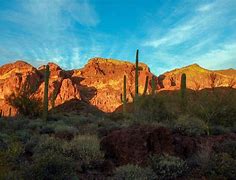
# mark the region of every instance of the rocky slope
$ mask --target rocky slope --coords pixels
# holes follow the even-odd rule
[[[57,65],[53,63],[49,63],[50,70],[49,91],[50,106],[51,108],[53,98],[55,101],[55,106],[63,104],[72,100],[80,100],[92,105],[105,112],[112,112],[121,105],[120,95],[123,91],[123,76],[127,75],[127,97],[129,102],[132,102],[132,94],[134,94],[134,83],[135,65],[129,62],[100,58],[93,58],[81,69],[71,70],[67,71],[62,69]],[[180,83],[180,78],[182,73],[187,73],[187,84],[188,88],[196,90],[211,87],[212,83],[209,76],[214,73],[215,77],[214,86],[228,86],[230,85],[235,87],[234,78],[236,79],[236,70],[210,71],[203,68],[195,64],[179,69],[174,70],[157,77],[151,73],[147,65],[140,63],[139,68],[139,91],[143,93],[146,75],[149,77],[148,92],[151,92],[151,80],[152,76],[155,76],[158,83],[158,90],[174,90],[179,89]],[[38,67],[38,69],[23,61],[16,61],[15,63],[7,64],[0,67],[0,108],[5,116],[8,116],[11,108],[11,116],[16,113],[15,109],[9,105],[6,99],[11,93],[20,91],[23,87],[30,90],[31,96],[42,99],[44,87],[44,72],[45,66]]]
[[[176,90],[180,88],[180,82],[181,76],[184,72],[185,73],[187,77],[187,88],[194,90],[199,90],[207,88],[222,87],[232,87],[236,88],[236,70],[234,69],[222,70],[218,70],[214,71],[205,69],[201,67],[197,64],[193,64],[179,69],[175,69],[171,71],[167,72],[163,74],[158,77],[160,89],[165,90]]]

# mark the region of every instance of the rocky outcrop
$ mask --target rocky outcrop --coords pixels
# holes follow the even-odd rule
[[[207,150],[211,150],[215,145],[223,142],[229,140],[236,140],[236,133],[216,136],[194,137],[185,136],[178,133],[171,132],[169,129],[162,127],[138,126],[135,126],[131,127],[113,131],[102,139],[101,144],[101,148],[104,152],[106,158],[113,161],[116,165],[133,164],[145,165],[147,163],[149,155],[157,154],[161,155],[166,154],[172,155],[180,157],[184,159],[190,157],[195,153],[201,151]]]
[[[128,102],[133,102],[134,87],[135,65],[129,62],[110,59],[98,58],[93,58],[81,69],[65,71],[54,63],[48,63],[50,69],[49,90],[49,105],[51,109],[53,103],[58,106],[73,99],[80,100],[92,105],[105,112],[114,112],[121,104],[120,95],[123,91],[123,76],[127,75],[127,94]],[[216,73],[215,86],[227,86],[230,84],[236,88],[236,74],[234,69],[219,71],[210,71],[202,68],[196,64],[192,65],[165,73],[157,78],[156,76],[151,73],[147,65],[140,63],[139,66],[139,92],[142,93],[144,89],[146,75],[149,79],[147,94],[151,92],[151,79],[153,75],[158,83],[158,90],[177,90],[180,86],[180,78],[182,73],[187,73],[187,86],[188,88],[197,90],[210,87],[211,85],[209,78],[210,74]],[[16,61],[15,63],[7,64],[1,67],[0,68],[0,108],[6,116],[9,115],[10,107],[13,115],[17,112],[10,106],[6,100],[6,97],[12,93],[27,89],[31,94],[31,96],[39,99],[43,99],[44,85],[44,72],[45,66],[42,66],[37,69],[24,61]]]
[[[158,77],[158,81],[159,89],[162,90],[176,90],[180,89],[180,84],[181,76],[184,72],[185,73],[187,78],[187,88],[194,90],[199,90],[207,88],[222,87],[232,87],[236,88],[236,70],[232,69],[224,70],[213,71],[205,69],[201,67],[197,64],[193,64],[179,69],[175,69],[171,71],[167,72],[163,74]]]

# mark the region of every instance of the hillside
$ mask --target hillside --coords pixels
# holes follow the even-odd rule
[[[120,95],[123,91],[123,76],[127,75],[127,97],[129,102],[132,102],[132,94],[134,94],[134,79],[135,65],[129,62],[100,58],[94,58],[89,60],[87,64],[82,69],[68,70],[62,70],[57,64],[49,63],[50,70],[49,91],[50,109],[52,105],[52,98],[55,97],[55,106],[61,105],[71,100],[79,100],[96,107],[100,110],[106,112],[112,112],[121,105]],[[146,64],[140,63],[139,86],[139,92],[143,92],[146,76],[149,76],[149,81],[147,93],[151,92],[151,80],[152,76],[155,76],[158,84],[158,90],[177,90],[180,86],[180,78],[182,73],[186,73],[187,77],[187,87],[194,90],[197,90],[211,87],[210,74],[215,74],[216,78],[214,82],[214,87],[225,86],[233,84],[235,88],[234,79],[236,76],[236,70],[231,69],[227,70],[212,71],[203,68],[196,64],[167,72],[157,77],[150,72],[149,68]],[[43,99],[44,81],[44,66],[37,68],[23,61],[15,61],[17,62],[4,65],[0,67],[0,108],[5,116],[8,116],[11,107],[11,115],[13,115],[17,112],[8,103],[6,99],[11,93],[20,91],[24,86],[31,90],[32,97]]]

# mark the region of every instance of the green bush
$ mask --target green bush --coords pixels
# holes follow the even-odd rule
[[[26,142],[25,147],[25,152],[27,155],[31,155],[31,157],[34,153],[34,150],[37,145],[38,145],[40,138],[39,136],[33,136],[29,139],[30,140]]]
[[[159,180],[160,179],[173,179],[181,176],[184,175],[185,172],[186,174],[187,168],[188,170],[187,165],[185,161],[177,157],[171,156],[170,155],[160,156],[155,155],[150,157],[150,164],[153,170],[156,174]]]
[[[215,145],[214,149],[216,152],[217,153],[226,153],[230,155],[235,159],[236,159],[236,141],[234,140],[226,140],[228,141],[221,142],[216,145]]]
[[[116,169],[114,175],[114,179],[121,180],[121,179],[128,180],[153,180],[158,178],[156,176],[152,169],[148,168],[142,168],[136,165],[133,165],[129,164],[127,165],[121,166],[117,168]]]
[[[38,130],[42,128],[45,124],[45,122],[44,122],[40,119],[34,119],[36,120],[32,120],[28,123],[27,128],[36,131],[34,130]]]
[[[69,158],[65,157],[62,155],[52,151],[47,151],[49,152],[46,152],[40,156],[34,157],[33,162],[33,164],[26,168],[25,167],[24,174],[25,178],[36,179],[72,179],[76,177],[76,172],[75,174],[76,167],[74,162]]]
[[[235,170],[236,164],[236,160],[229,155],[230,154],[224,153],[220,153],[212,156],[211,161],[208,168],[209,174],[211,176],[219,176],[224,177],[228,179],[235,179],[236,175],[236,168]]]
[[[53,128],[51,125],[46,125],[42,127],[39,131],[40,134],[54,134],[55,132],[54,126]]]
[[[23,165],[24,161],[23,156],[24,151],[24,147],[23,146],[20,142],[12,141],[13,142],[8,142],[7,148],[0,150],[0,178],[5,179],[11,174],[12,174],[18,170],[22,163]]]
[[[152,96],[148,95],[150,96],[142,96],[137,99],[137,106],[135,112],[136,119],[140,120],[141,121],[151,121],[162,122],[167,120],[173,118],[173,116],[172,112],[169,111],[166,105],[165,100],[164,98],[157,95],[158,96]]]
[[[74,138],[78,132],[79,131],[75,128],[71,126],[63,125],[58,125],[55,129],[55,136],[61,139],[63,139],[70,140]]]
[[[17,139],[23,143],[25,143],[30,139],[31,135],[31,134],[28,130],[24,129],[25,130],[20,130],[16,131],[15,136],[16,134]]]
[[[76,137],[71,141],[65,144],[64,143],[63,150],[64,154],[77,160],[81,160],[86,163],[88,163],[91,161],[100,160],[103,158],[103,154],[100,150],[100,145],[99,141],[96,136],[80,135]]]
[[[198,96],[194,96],[188,106],[188,109],[189,113],[193,114],[198,117],[204,120],[207,124],[211,125],[229,127],[233,126],[234,122],[236,122],[236,91],[232,89],[223,89],[219,88],[212,91],[207,90],[203,90],[196,95]]]
[[[175,129],[177,129],[184,133],[184,134],[193,136],[197,136],[202,135],[207,133],[208,129],[208,127],[206,123],[202,120],[198,118],[189,116],[187,115],[183,115],[185,116],[181,116],[176,120],[175,125]]]
[[[231,130],[230,129],[220,125],[214,126],[214,125],[210,127],[210,134],[213,135],[219,135],[229,133]]]
[[[7,100],[10,105],[17,109],[19,114],[26,116],[33,117],[37,117],[41,115],[42,109],[42,105],[41,100],[33,97],[32,98],[30,92],[28,92],[21,90],[23,91],[21,91],[17,93],[13,93],[9,96],[8,96],[6,100]]]
[[[103,121],[105,122],[100,122],[98,125],[98,129],[97,134],[98,132],[98,137],[101,138],[108,135],[111,132],[115,130],[119,130],[121,128],[121,124],[117,122],[109,121]]]
[[[34,156],[40,156],[47,152],[53,152],[57,153],[62,154],[63,150],[62,147],[64,142],[60,140],[53,137],[49,137],[48,135],[41,135],[41,136],[38,143],[35,147],[33,151],[34,151]]]

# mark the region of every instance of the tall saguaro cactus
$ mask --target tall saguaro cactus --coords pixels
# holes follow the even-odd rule
[[[152,90],[152,95],[155,95],[156,93],[156,89],[157,85],[155,79],[155,78],[156,77],[152,76],[151,84]]]
[[[138,67],[139,61],[139,50],[137,50],[136,53],[136,57],[135,72],[135,98],[136,100],[139,94],[138,85],[139,87],[138,83],[139,69],[139,65]]]
[[[180,90],[181,98],[184,99],[186,95],[186,75],[184,72],[181,76],[181,89]]]
[[[7,116],[11,117],[11,110],[12,110],[10,106],[9,111],[9,115]]]
[[[149,77],[147,76],[146,75],[145,85],[143,93],[143,95],[146,95],[148,87],[148,81]]]
[[[48,92],[49,82],[49,78],[50,74],[49,65],[46,65],[45,73],[44,78],[45,85],[44,90],[44,95],[43,110],[43,119],[46,121],[48,118]]]
[[[124,80],[123,84],[124,82],[123,87],[123,96],[121,93],[121,101],[123,104],[123,112],[125,115],[126,111],[127,98],[126,95],[126,77],[124,74]]]

